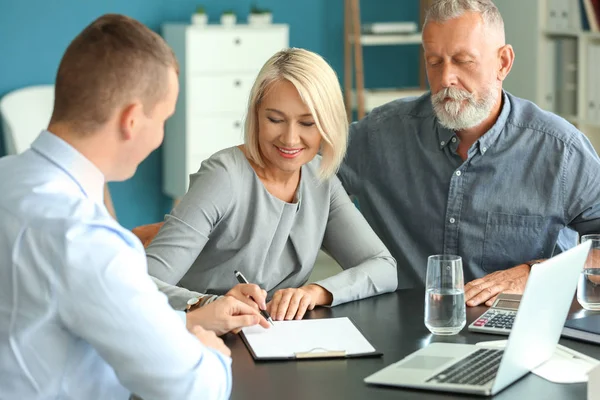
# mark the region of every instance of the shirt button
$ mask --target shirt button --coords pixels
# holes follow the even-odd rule
[[[456,137],[454,137],[450,140],[454,143],[457,141]]]
[[[456,171],[456,176],[461,176],[461,171],[459,170],[460,171]]]
[[[484,153],[487,151],[487,147],[483,147],[482,150],[483,154]]]
[[[440,144],[442,146],[446,145],[445,144],[445,141],[441,141]]]
[[[454,218],[450,218],[449,221],[452,225],[453,224],[455,223],[455,219]]]

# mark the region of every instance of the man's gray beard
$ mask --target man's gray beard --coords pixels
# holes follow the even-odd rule
[[[453,87],[449,87],[441,90],[430,98],[436,115],[441,125],[453,131],[459,131],[475,127],[481,124],[490,114],[497,101],[497,91],[496,87],[492,87],[481,99],[477,101],[472,94],[465,90]],[[453,99],[444,102],[445,98]],[[466,99],[466,103],[462,102]]]

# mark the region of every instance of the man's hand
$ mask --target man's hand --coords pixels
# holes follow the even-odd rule
[[[266,302],[267,292],[255,284],[236,284],[230,291],[226,293],[226,296],[231,296],[245,303],[251,307],[262,310],[266,310]]]
[[[530,267],[526,264],[522,264],[515,267],[505,270],[494,272],[481,278],[470,282],[465,285],[465,301],[468,306],[476,306],[485,302],[485,306],[491,306],[495,300],[498,294],[503,293],[523,294],[530,270]]]
[[[205,329],[213,331],[218,335],[222,335],[233,330],[237,330],[244,327],[259,324],[265,328],[269,328],[270,324],[262,317],[257,309],[253,308],[230,296],[226,296],[204,306],[187,313],[186,317],[188,329],[198,324]]]
[[[200,342],[206,346],[216,350],[220,352],[227,357],[231,357],[231,352],[229,348],[225,345],[222,339],[218,337],[214,332],[205,330],[201,326],[197,325],[191,328],[191,333],[197,337]]]
[[[596,248],[592,248],[589,253],[584,267],[586,269],[593,269],[596,271],[600,271],[600,249]],[[595,275],[589,274],[585,277],[596,285],[600,283],[600,275]]]
[[[323,305],[330,304],[333,300],[331,293],[319,285],[312,284],[299,288],[290,288],[277,291],[267,306],[267,309],[274,320],[290,320],[294,319],[298,320],[302,319],[307,310],[313,310],[316,305]]]

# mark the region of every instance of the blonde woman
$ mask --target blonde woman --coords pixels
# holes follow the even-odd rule
[[[346,151],[348,128],[340,87],[334,71],[320,56],[306,50],[293,48],[274,54],[261,69],[250,95],[243,145],[223,150],[203,162],[198,172],[191,177],[189,191],[166,219],[164,225],[147,249],[149,272],[175,308],[213,301],[215,297],[200,293],[229,294],[262,309],[266,307],[274,320],[301,319],[306,311],[320,305],[335,305],[395,290],[397,286],[396,262],[353,204],[335,175]],[[312,284],[306,284],[320,248],[327,252],[345,269],[337,275]],[[266,293],[251,285],[236,285],[235,270],[241,271],[249,281],[266,290],[273,299],[265,305]]]

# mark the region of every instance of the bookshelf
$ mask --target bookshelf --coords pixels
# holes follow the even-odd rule
[[[363,32],[360,10],[360,0],[344,0],[344,52],[345,56],[344,65],[345,76],[344,85],[345,104],[349,121],[352,121],[353,111],[356,111],[358,119],[362,119],[366,114],[377,107],[399,98],[419,96],[426,92],[427,88],[422,75],[418,87],[410,88],[381,88],[375,89],[365,88],[364,79],[363,46],[404,46],[409,45],[420,46],[422,42],[422,36],[419,30],[422,26],[422,22],[413,26],[417,30],[396,34],[367,33]],[[428,0],[420,0],[423,9]],[[424,66],[419,59],[414,62],[420,62],[421,70]]]
[[[507,42],[514,47],[516,55],[514,66],[504,84],[504,88],[515,95],[535,102],[542,108],[560,115],[584,132],[600,154],[600,32],[590,32],[588,23],[585,30],[581,15],[588,19],[588,15],[583,5],[586,0],[532,0],[522,1],[500,0],[495,2],[504,18]]]

